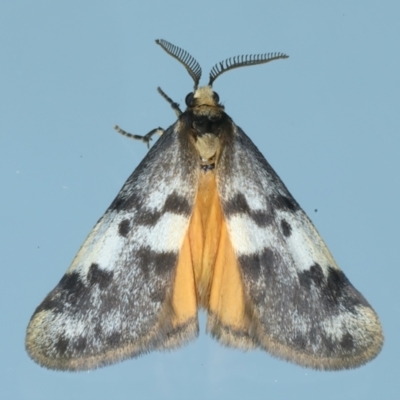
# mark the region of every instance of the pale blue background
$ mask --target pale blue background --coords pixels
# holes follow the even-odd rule
[[[0,5],[0,121],[1,177],[0,386],[3,399],[243,399],[394,399],[399,397],[399,307],[400,301],[399,274],[399,77],[400,3],[396,1],[195,1],[2,1]],[[316,372],[275,359],[260,350],[246,353],[222,347],[204,334],[204,316],[200,338],[183,349],[169,353],[154,353],[89,373],[67,373],[48,371],[31,362],[24,350],[25,328],[36,306],[61,278],[84,239],[145,153],[146,148],[113,132],[116,123],[128,131],[142,134],[157,126],[168,127],[176,119],[170,107],[155,91],[158,84],[181,106],[193,83],[184,68],[153,43],[156,38],[163,38],[189,51],[202,64],[205,84],[209,70],[215,63],[233,55],[277,51],[288,53],[291,58],[262,66],[233,70],[217,79],[214,87],[233,119],[250,136],[315,223],[338,262],[352,282],[366,296],[381,317],[386,337],[385,348],[376,360],[357,370],[338,372]]]

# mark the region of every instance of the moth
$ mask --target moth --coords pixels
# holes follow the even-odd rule
[[[160,93],[170,104],[177,115],[177,121],[166,130],[158,128],[143,136],[130,134],[117,127],[120,132],[148,143],[155,133],[161,136],[126,182],[113,202],[91,231],[63,278],[36,309],[27,328],[26,349],[34,361],[48,368],[60,370],[88,370],[114,363],[154,350],[174,349],[196,338],[199,332],[197,313],[200,307],[208,312],[207,331],[223,345],[244,349],[262,349],[274,356],[314,369],[335,370],[357,367],[376,357],[384,343],[382,329],[377,315],[362,294],[355,289],[337,265],[315,227],[255,145],[226,113],[211,85],[221,74],[234,68],[262,64],[288,57],[280,53],[233,57],[217,64],[212,68],[207,86],[199,87],[201,68],[198,62],[186,51],[163,40],[156,40],[157,44],[184,66],[194,81],[194,90],[186,96],[185,112],[160,89]]]

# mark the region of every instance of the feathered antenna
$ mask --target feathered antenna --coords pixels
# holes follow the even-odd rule
[[[182,49],[166,41],[161,39],[162,40],[156,40],[156,43],[162,47],[166,52],[176,59],[182,64],[183,64],[194,81],[194,90],[196,90],[198,86],[201,76],[202,72],[201,68],[199,64],[189,53]]]
[[[218,76],[227,71],[232,69],[241,67],[246,66],[262,64],[275,60],[288,58],[287,54],[279,53],[270,53],[255,55],[244,55],[232,57],[216,64],[214,66],[211,70],[210,75],[209,86],[211,86]]]

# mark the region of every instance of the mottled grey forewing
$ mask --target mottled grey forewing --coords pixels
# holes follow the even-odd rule
[[[164,133],[123,186],[120,192],[107,211],[94,227],[61,281],[36,310],[28,328],[26,344],[29,354],[39,363],[49,368],[78,370],[89,369],[136,355],[157,348],[174,347],[198,335],[197,320],[190,321],[185,326],[171,327],[172,312],[168,304],[178,254],[188,226],[197,186],[198,167],[196,162],[181,145],[174,125]]]
[[[310,220],[288,191],[280,179],[255,146],[239,127],[235,127],[233,138],[223,151],[218,167],[218,188],[231,240],[240,264],[245,292],[249,306],[248,312],[252,321],[250,332],[235,332],[238,336],[243,335],[243,342],[252,343],[278,356],[305,366],[321,369],[337,369],[355,367],[375,357],[380,351],[383,341],[382,330],[377,316],[366,300],[352,285],[338,266]]]

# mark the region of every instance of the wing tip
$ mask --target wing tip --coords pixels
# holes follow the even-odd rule
[[[113,347],[110,345],[102,351],[90,354],[84,354],[83,351],[87,351],[88,347],[81,351],[76,349],[77,341],[72,342],[52,335],[47,331],[42,323],[43,319],[38,314],[33,316],[32,320],[28,326],[25,342],[25,347],[27,352],[31,359],[41,366],[53,370],[76,372],[81,371],[93,370],[120,362],[143,355],[151,351],[158,350],[172,350],[182,346],[195,339],[198,335],[199,331],[197,318],[193,318],[184,324],[173,328],[173,330],[166,330],[159,326],[154,328],[145,336],[136,340],[131,340],[122,345],[119,343]],[[59,348],[60,341],[63,342],[64,352]]]
[[[327,346],[323,348],[325,354],[320,354],[306,351],[302,348],[281,343],[268,337],[264,337],[261,344],[261,347],[275,357],[297,364],[301,366],[317,370],[332,371],[350,369],[354,369],[363,366],[377,357],[381,351],[384,343],[384,337],[381,325],[375,313],[375,318],[361,331],[359,338],[354,338],[349,334],[342,334],[342,341],[332,342]],[[327,353],[327,349],[333,350]]]
[[[330,356],[320,357],[310,354],[302,353],[294,349],[289,349],[284,346],[274,346],[273,348],[269,347],[267,350],[272,356],[298,365],[304,367],[316,370],[327,371],[334,371],[350,369],[354,369],[363,366],[377,357],[381,350],[383,345],[383,337],[382,340],[377,341],[373,347],[367,348],[355,355],[351,354],[334,357]]]

